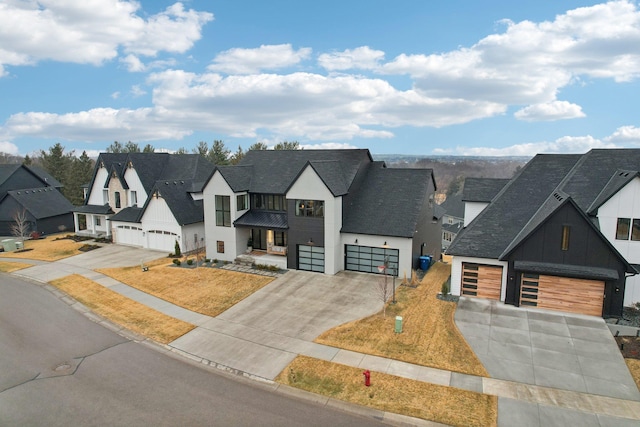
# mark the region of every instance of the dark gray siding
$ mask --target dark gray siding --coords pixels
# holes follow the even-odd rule
[[[412,262],[413,268],[419,268],[419,257],[423,255],[429,255],[436,261],[440,259],[441,253],[442,230],[440,221],[434,219],[435,202],[433,198],[435,190],[432,179],[430,179],[427,191],[420,212],[417,224],[417,231],[413,237],[412,252]]]
[[[288,268],[297,269],[297,246],[301,244],[306,246],[311,238],[315,246],[325,247],[324,218],[317,218],[299,217],[295,215],[295,200],[287,200],[288,223],[289,227],[287,237],[288,241],[287,262]]]
[[[0,187],[0,197],[3,197],[8,191],[13,190],[35,188],[42,187],[48,184],[42,184],[44,182],[24,168],[18,168]]]

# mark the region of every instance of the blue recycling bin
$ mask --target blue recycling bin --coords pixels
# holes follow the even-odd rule
[[[431,256],[421,256],[419,257],[420,261],[420,268],[421,270],[426,271],[428,270],[431,264]]]

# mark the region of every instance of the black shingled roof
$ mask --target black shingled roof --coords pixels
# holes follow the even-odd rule
[[[113,221],[129,222],[134,223],[139,223],[143,212],[143,208],[133,207],[128,207],[123,209],[116,214],[111,217],[110,220]]]
[[[509,179],[487,178],[466,178],[464,182],[464,186],[462,198],[462,201],[477,202],[490,202],[509,181]]]
[[[444,209],[446,215],[457,218],[464,219],[464,203],[462,200],[462,195],[455,194],[453,195],[448,195],[443,203],[440,204],[440,207]]]
[[[434,182],[432,169],[414,169],[386,168],[382,162],[374,162],[369,165],[361,187],[357,189],[355,195],[349,199],[349,207],[345,205],[342,232],[375,235],[380,235],[412,238],[416,230],[419,214],[428,194],[429,181]]]
[[[14,190],[8,191],[5,199],[10,197],[16,200],[18,204],[22,206],[37,219],[41,219],[71,213],[75,207],[54,187],[43,187],[41,188]]]
[[[165,201],[179,225],[186,225],[204,221],[203,200],[193,200],[188,190],[192,188],[193,182],[186,180],[173,181],[163,180],[157,181],[151,191],[152,196],[148,198],[142,210],[144,211],[153,198],[153,194],[158,190],[160,195]]]

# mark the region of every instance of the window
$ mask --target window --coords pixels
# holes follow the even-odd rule
[[[119,192],[115,192],[114,197],[115,195],[115,207],[116,209],[121,208],[121,201],[120,194]]]
[[[220,253],[224,253],[224,241],[217,241],[217,252]]]
[[[237,198],[237,209],[238,211],[245,210],[249,209],[249,201],[248,194],[244,194],[242,195],[238,195]]]
[[[562,232],[561,249],[566,252],[569,248],[570,230],[570,226],[566,225],[562,225]]]
[[[452,240],[452,234],[449,232],[444,232],[444,240],[448,242],[451,242]]]
[[[628,240],[629,238],[630,225],[631,221],[630,218],[618,218],[617,226],[616,231],[616,239],[619,240]]]
[[[315,217],[324,217],[324,201],[316,200],[296,200],[296,216]]]
[[[286,232],[280,232],[276,231],[275,233],[274,231],[274,245],[277,246],[287,246],[287,241]]]
[[[95,225],[97,226],[101,226],[101,219],[100,217],[96,217],[95,220]]]
[[[230,227],[231,225],[230,197],[231,196],[226,196],[216,195],[215,198],[216,222],[216,226],[221,226]]]
[[[252,207],[255,209],[269,210],[278,211],[286,211],[286,201],[285,197],[281,195],[271,194],[252,194]]]
[[[109,194],[107,189],[104,189],[103,192],[103,202],[104,204],[108,204],[109,202]]]
[[[137,192],[135,191],[131,191],[131,206],[137,206]]]

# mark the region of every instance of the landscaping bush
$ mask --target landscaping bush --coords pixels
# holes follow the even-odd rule
[[[450,284],[451,278],[449,277],[446,281],[442,283],[441,290],[442,295],[448,295],[450,291]]]
[[[175,266],[179,266],[181,265],[181,261],[178,259],[173,259],[173,264],[177,265]]]
[[[189,266],[193,265],[193,259],[189,259],[188,258],[187,263]]]
[[[176,257],[180,257],[181,255],[181,249],[178,241],[176,239],[175,243],[174,252],[175,250],[175,255]]]

